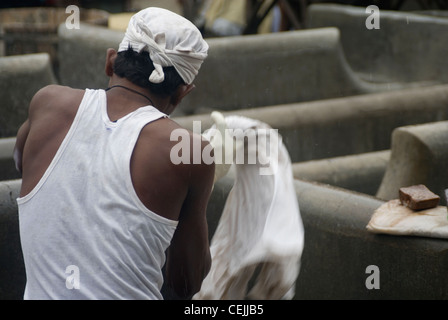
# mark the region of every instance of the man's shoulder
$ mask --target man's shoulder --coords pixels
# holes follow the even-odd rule
[[[55,84],[50,84],[40,89],[35,95],[35,97],[57,96],[78,95],[82,94],[86,91],[79,89],[77,89],[66,86]]]
[[[75,114],[84,96],[84,90],[74,89],[69,87],[58,85],[48,85],[39,90],[33,97],[29,106],[29,115],[30,119],[35,119],[35,117],[49,114],[61,116],[62,113],[71,117]]]
[[[173,127],[173,129],[170,134],[170,139],[173,143],[177,145],[182,144],[182,146],[189,146],[191,151],[196,151],[200,148],[201,152],[209,146],[209,141],[200,133],[192,131],[183,127],[176,123]]]
[[[169,118],[163,118],[144,128],[143,132],[147,133],[140,136],[146,140],[144,141],[152,146],[156,144],[161,153],[171,158],[179,156],[181,157],[180,163],[187,164],[204,164],[211,161],[205,161],[204,160],[203,154],[210,155],[212,152],[209,141],[201,134],[190,130],[183,127],[173,120]],[[176,165],[179,161],[173,161]],[[208,155],[206,160],[210,158]]]
[[[156,134],[164,138],[169,138],[173,142],[179,141],[183,139],[188,139],[192,141],[190,142],[202,140],[203,136],[179,125],[175,120],[165,117],[167,118],[162,118],[154,122],[150,125],[145,127],[144,130],[150,132],[154,135]]]
[[[79,101],[83,97],[85,90],[76,89],[69,87],[60,85],[56,85],[52,84],[44,87],[37,91],[32,100],[30,104],[38,106],[43,103],[43,104],[48,106],[51,105],[51,102],[54,102],[58,104],[64,104],[69,103],[73,101]]]

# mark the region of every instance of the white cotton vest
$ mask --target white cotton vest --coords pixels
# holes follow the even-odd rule
[[[136,142],[143,127],[149,123],[167,116],[151,106],[143,107],[112,123],[107,115],[107,98],[104,90],[93,90],[87,89],[73,123],[50,165],[36,187],[27,195],[18,199],[20,230],[27,280],[23,299],[162,299],[160,291],[163,281],[162,268],[165,261],[165,251],[170,243],[178,223],[156,214],[145,207],[136,194],[131,180],[130,161]]]

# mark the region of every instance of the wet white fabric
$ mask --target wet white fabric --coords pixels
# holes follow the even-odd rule
[[[227,152],[235,152],[233,138],[229,135],[225,118],[220,112],[214,111],[211,115],[211,119],[215,122],[213,128],[207,130],[201,135],[206,139],[207,139],[212,146],[214,150],[215,168],[214,183],[215,183],[227,174],[230,169],[232,163],[225,163],[225,156]],[[218,158],[220,158],[218,162]]]
[[[44,175],[35,188],[26,196],[18,199],[20,230],[27,278],[24,299],[162,299],[160,291],[163,281],[162,270],[165,260],[165,251],[169,245],[177,225],[177,221],[168,220],[147,209],[139,199],[133,187],[130,171],[130,160],[134,147],[142,128],[149,123],[166,116],[151,106],[142,107],[115,122],[111,122],[107,113],[105,90],[86,90],[73,124]]]
[[[136,52],[148,51],[155,69],[148,80],[153,83],[160,83],[164,81],[164,77],[163,67],[168,67],[173,66],[182,78],[187,84],[191,84],[196,76],[203,62],[207,56],[209,46],[203,38],[201,33],[193,23],[181,16],[168,10],[160,8],[151,7],[142,10],[132,16],[123,39],[119,46],[118,51],[126,51],[130,45]]]
[[[440,206],[425,210],[415,211],[401,204],[400,199],[395,199],[382,204],[373,214],[367,226],[367,230],[374,233],[378,233],[396,235],[400,235],[417,236],[437,238],[448,238],[448,212],[446,206]]]
[[[246,133],[250,131],[255,132],[258,142],[253,144],[247,139],[247,144],[240,143],[238,148],[245,148],[246,155],[256,152],[258,159],[256,164],[249,164],[249,161],[234,165],[235,171],[234,185],[227,198],[219,223],[211,241],[212,268],[204,281],[200,290],[193,299],[292,299],[295,293],[295,285],[300,269],[300,264],[304,243],[304,231],[293,181],[290,157],[281,140],[278,144],[278,155],[265,151],[270,149],[271,139],[262,139],[262,135],[267,134],[280,136],[267,125],[255,120],[238,116],[230,116],[226,118],[227,127],[232,130],[241,129]],[[272,161],[272,174],[260,174],[261,163],[267,163],[267,159]]]

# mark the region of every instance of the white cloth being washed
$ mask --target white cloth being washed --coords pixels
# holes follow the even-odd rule
[[[230,116],[226,118],[227,129],[242,129],[243,133],[254,132],[257,139],[248,138],[246,143],[237,144],[237,148],[245,148],[246,161],[240,164],[234,164],[236,174],[233,188],[229,194],[221,217],[211,243],[212,266],[210,272],[204,281],[201,289],[193,299],[292,299],[295,293],[295,284],[299,273],[301,256],[304,244],[304,231],[293,181],[290,157],[277,132],[262,122],[239,116]],[[255,152],[258,160],[255,164],[249,164],[249,156]],[[259,171],[263,165],[271,165],[270,171]],[[276,147],[274,153],[270,147],[273,142]]]
[[[420,211],[414,211],[401,204],[400,200],[396,199],[387,202],[380,206],[374,213],[367,226],[367,230],[374,233],[379,233],[395,235],[402,235],[417,236],[437,238],[448,238],[448,214],[447,207],[443,206],[439,206],[434,208]]]

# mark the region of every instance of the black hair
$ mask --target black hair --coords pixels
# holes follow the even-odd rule
[[[118,76],[124,78],[141,87],[148,89],[153,93],[158,95],[171,96],[179,86],[185,83],[174,67],[164,67],[163,70],[166,77],[162,83],[157,84],[149,82],[149,78],[154,69],[153,63],[148,52],[144,51],[140,53],[134,51],[131,46],[125,51],[118,52],[113,68],[114,73]]]

